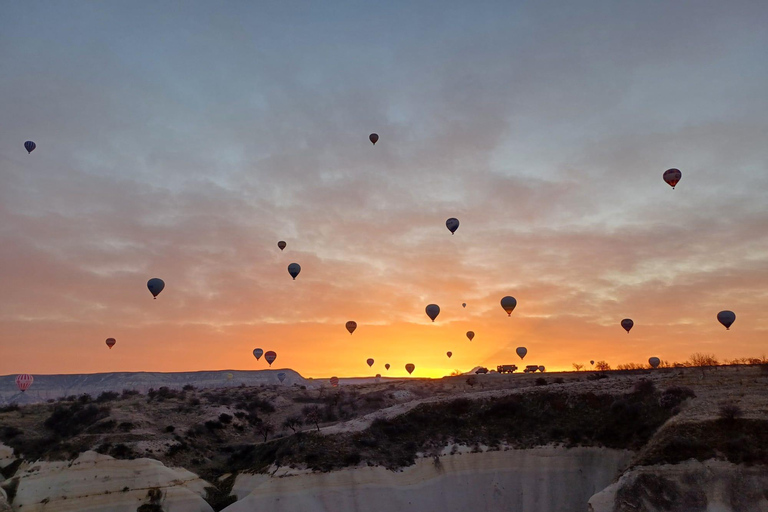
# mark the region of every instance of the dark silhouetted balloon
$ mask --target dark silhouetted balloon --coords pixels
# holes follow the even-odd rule
[[[657,357],[650,357],[649,359],[649,363],[653,368],[657,368],[660,364],[660,359]]]
[[[335,376],[334,376],[330,378],[330,383],[333,387],[337,387],[339,383],[339,378]]]
[[[163,280],[159,278],[151,278],[147,283],[147,287],[156,300],[157,295],[163,291],[165,284]]]
[[[25,149],[28,151],[28,154],[32,154],[30,153],[35,150],[36,146],[36,144],[32,141],[26,141],[24,144]]]
[[[681,180],[682,174],[680,170],[675,168],[671,168],[664,172],[663,177],[664,181],[668,184],[674,189],[677,184]]]
[[[448,218],[446,222],[446,226],[449,231],[453,234],[455,233],[458,228],[460,223],[458,219],[454,218]]]
[[[286,373],[282,372],[281,372],[277,374],[278,381],[279,380],[282,384],[286,378]]]
[[[538,370],[541,372],[545,372],[545,366],[540,366],[539,365]]]
[[[356,330],[357,326],[356,322],[354,321],[347,321],[345,325],[350,334],[351,334]]]
[[[453,352],[449,351],[446,353],[448,358],[451,358],[452,357],[452,353]]]
[[[632,320],[627,318],[622,320],[621,321],[621,325],[629,334],[629,332],[632,328],[634,324]]]
[[[415,369],[415,365],[410,363],[405,365],[405,369],[407,370],[409,374],[412,374]]]
[[[590,360],[590,363],[593,367],[595,363],[595,362],[594,360]]]
[[[467,337],[471,342],[475,336],[475,333],[472,331],[468,331],[466,334]]]
[[[723,310],[725,311],[721,311],[717,314],[717,318],[720,323],[725,326],[728,331],[730,327],[735,321],[736,317],[734,312],[727,310]]]
[[[370,139],[371,143],[375,145],[376,143],[379,139],[379,135],[375,133],[371,133],[369,136],[369,141]]]
[[[440,309],[438,305],[434,304],[429,304],[425,309],[427,315],[434,323],[434,321],[439,314],[440,313]]]
[[[515,298],[511,296],[504,296],[500,302],[502,307],[508,314],[509,317],[515,308],[517,304],[517,302]]]
[[[386,370],[389,370],[390,369],[390,365],[391,364],[387,363],[385,365]]]
[[[263,354],[264,353],[263,349],[259,348],[257,348],[253,350],[253,354],[254,356],[257,360],[258,361]]]
[[[466,308],[467,303],[466,305],[466,303],[462,303],[462,307],[465,308]]]
[[[287,245],[285,241],[279,241],[278,244],[277,244],[281,251],[284,250],[284,249]]]
[[[523,360],[527,353],[527,348],[523,347],[518,347],[516,350],[517,355]]]
[[[273,351],[269,351],[264,354],[265,359],[268,363],[271,368],[271,364],[275,361],[277,356],[276,352]]]
[[[116,344],[116,340],[113,338],[107,338],[106,340],[106,344],[109,348],[110,349]]]
[[[288,271],[292,278],[295,280],[296,278],[299,274],[301,270],[301,266],[297,263],[290,263],[288,267]]]
[[[369,367],[372,367],[374,363],[374,359],[372,358],[368,358],[366,361]]]
[[[26,391],[32,384],[34,380],[33,376],[29,374],[21,374],[16,377],[15,381],[18,388],[21,392]]]

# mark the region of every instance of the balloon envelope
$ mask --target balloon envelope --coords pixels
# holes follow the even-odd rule
[[[29,374],[21,374],[16,377],[15,381],[17,386],[19,390],[23,392],[27,390],[32,384],[34,380],[33,376]]]
[[[32,141],[26,141],[24,144],[25,149],[28,151],[28,155],[29,154],[36,148],[36,144]]]
[[[632,320],[627,318],[622,320],[621,321],[621,325],[629,334],[629,332],[632,328],[634,324]]]
[[[110,349],[116,344],[116,340],[113,338],[107,338],[106,340],[106,344]]]
[[[440,313],[440,309],[438,305],[434,304],[429,304],[425,309],[427,315],[434,323],[434,321],[439,314]]]
[[[512,311],[516,308],[517,302],[515,298],[511,296],[504,296],[500,302],[502,307],[508,314],[508,316],[511,316]]]
[[[453,235],[460,225],[459,220],[455,218],[448,218],[446,222],[446,227]]]
[[[366,361],[369,367],[373,367],[372,366],[374,363],[374,359],[372,358],[368,358]]]
[[[277,376],[278,380],[282,383],[286,378],[286,373],[282,372],[281,372],[277,374]]]
[[[330,382],[333,387],[334,387],[338,386],[339,382],[339,378],[335,376],[334,376],[330,378]]]
[[[410,375],[415,369],[415,365],[410,363],[405,365],[405,368],[408,372]]]
[[[466,308],[467,303],[466,305],[466,303],[462,303],[462,307],[465,308]]]
[[[721,311],[717,314],[717,318],[720,323],[725,326],[728,331],[730,327],[735,321],[736,317],[734,312],[727,310],[723,310],[725,311]]]
[[[660,364],[660,359],[657,357],[650,357],[649,359],[649,363],[653,368],[657,368]]]
[[[165,284],[163,280],[159,278],[151,278],[147,283],[147,287],[155,299],[159,293],[164,289]]]
[[[446,353],[448,358],[451,358],[452,357],[452,353],[453,352],[449,351]]]
[[[263,349],[259,348],[257,348],[253,350],[253,354],[254,356],[257,360],[258,361],[264,353]]]
[[[299,274],[301,270],[300,264],[296,263],[290,263],[288,267],[288,271],[291,276],[294,280]]]
[[[471,341],[472,341],[475,335],[476,334],[472,331],[468,331],[466,334],[467,338]]]
[[[518,347],[516,350],[517,355],[523,360],[527,353],[527,348],[523,347]]]
[[[269,366],[276,360],[277,354],[273,351],[269,351],[264,354],[264,356],[266,361],[268,362]]]
[[[593,365],[595,364],[595,361],[594,360],[590,360],[590,364]]]
[[[376,143],[379,139],[379,135],[375,133],[371,133],[369,136],[369,140],[375,145]]]
[[[349,332],[351,334],[356,330],[357,326],[356,322],[354,321],[347,321],[345,327],[346,325],[346,328]]]
[[[386,370],[389,370],[390,369],[390,365],[391,364],[387,363],[385,365]]]
[[[671,168],[664,172],[663,177],[664,181],[668,184],[674,189],[676,185],[681,179],[682,174],[680,170],[675,168]]]
[[[287,246],[286,242],[284,241],[279,241],[278,244],[277,244],[281,251]]]
[[[540,372],[544,372],[545,370],[545,366],[539,366],[538,369]]]

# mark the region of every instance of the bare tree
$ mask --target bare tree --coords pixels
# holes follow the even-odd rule
[[[258,423],[256,427],[257,434],[264,436],[264,442],[266,442],[270,434],[274,433],[275,429],[273,424],[272,424],[271,420],[267,419],[268,420],[263,420]]]
[[[319,424],[322,418],[321,412],[318,406],[307,406],[302,411],[305,415],[305,422],[308,424],[314,424],[318,432],[320,431]]]
[[[583,364],[573,363],[572,365],[577,372],[582,370],[584,367],[584,365]]]
[[[690,365],[695,367],[706,366],[718,366],[719,362],[714,354],[695,353],[690,356]]]
[[[283,423],[283,428],[289,428],[295,433],[304,423],[303,419],[299,416],[292,416],[287,418]]]
[[[611,370],[611,366],[605,361],[602,360],[600,361],[595,362],[595,369],[599,371],[606,371]]]

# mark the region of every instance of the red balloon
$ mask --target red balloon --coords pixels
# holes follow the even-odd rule
[[[107,338],[106,340],[106,344],[109,348],[110,349],[116,344],[116,340],[113,338]]]
[[[338,386],[339,382],[339,378],[335,376],[334,376],[330,378],[330,382],[333,387],[334,387]]]
[[[378,134],[374,133],[371,133],[369,136],[369,140],[375,145],[379,138]]]
[[[268,362],[269,366],[276,360],[277,354],[273,351],[269,351],[264,354],[264,359]]]
[[[674,189],[677,183],[681,180],[682,174],[680,170],[675,168],[671,168],[664,172],[663,177],[664,181],[668,184]]]
[[[21,374],[16,377],[15,381],[17,386],[19,390],[23,392],[27,390],[32,384],[34,380],[33,376],[28,374]]]

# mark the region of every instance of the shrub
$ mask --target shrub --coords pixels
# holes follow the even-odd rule
[[[98,395],[99,396],[95,399],[97,403],[102,403],[108,401],[116,400],[120,395],[116,392],[109,391],[105,391]]]
[[[635,383],[634,388],[633,387],[635,393],[641,395],[650,395],[656,393],[656,387],[653,381],[646,379],[641,379]]]
[[[209,431],[213,431],[218,429],[222,429],[225,427],[224,426],[221,421],[217,421],[209,420],[204,423],[204,425]]]
[[[587,380],[593,381],[594,380],[599,380],[603,379],[608,378],[608,375],[603,373],[592,373],[588,375],[587,376]]]
[[[123,389],[122,392],[121,396],[123,399],[138,395],[140,394],[138,390]]]
[[[742,417],[743,413],[742,409],[738,405],[732,404],[722,404],[719,409],[719,414],[721,419],[730,422],[734,422],[736,418]]]
[[[557,377],[559,378],[555,378],[553,382],[557,384],[562,384],[564,383],[564,379],[561,377]]]
[[[223,413],[219,415],[219,421],[223,424],[229,424],[231,423],[233,418],[230,414]]]
[[[169,425],[164,429],[166,433],[171,433],[175,431],[175,427],[173,425]]]
[[[196,389],[196,387],[190,384],[187,384],[182,387],[183,392],[184,391],[195,391]]]
[[[538,377],[535,382],[536,386],[542,386],[547,385],[547,381],[545,378],[541,377]]]
[[[664,391],[659,399],[660,406],[669,409],[675,408],[687,398],[695,398],[696,395],[692,389],[684,386],[673,386],[668,388]]]
[[[54,431],[59,437],[73,437],[98,421],[108,416],[110,411],[109,407],[98,407],[91,404],[84,406],[80,403],[74,403],[67,407],[59,405],[55,407],[53,412],[49,418],[45,420],[44,425],[48,429]]]
[[[1,428],[0,429],[0,439],[4,440],[8,440],[13,438],[19,435],[23,434],[23,431],[15,427],[11,426],[6,426]]]
[[[18,411],[19,409],[19,405],[14,403],[15,404],[10,404],[6,406],[0,407],[0,413],[5,413],[9,412]]]

